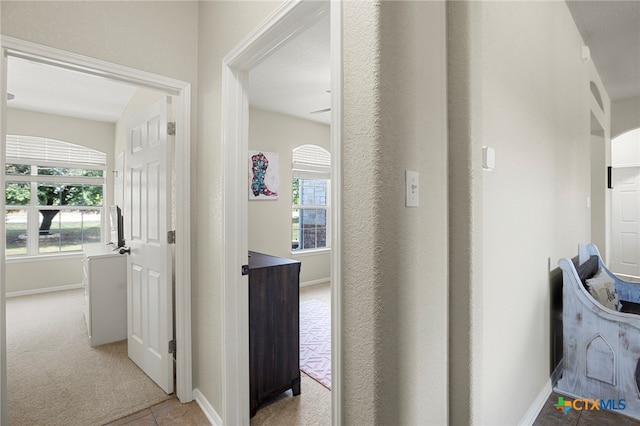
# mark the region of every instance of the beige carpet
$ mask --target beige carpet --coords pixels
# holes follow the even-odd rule
[[[81,426],[100,425],[138,411],[170,398],[127,357],[126,340],[93,348],[89,345],[83,309],[83,290],[71,290],[40,295],[7,298],[7,353],[9,404],[9,422],[11,426],[32,425],[77,425]]]

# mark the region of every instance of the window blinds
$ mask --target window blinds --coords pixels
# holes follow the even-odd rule
[[[303,145],[294,149],[292,155],[292,162],[293,178],[319,179],[330,179],[331,163],[331,156],[329,152],[319,146],[313,145]]]
[[[102,152],[71,143],[51,139],[28,136],[7,135],[6,140],[6,157],[8,162],[14,162],[28,164],[37,164],[41,165],[52,164],[77,164],[97,166],[106,166],[106,154]]]

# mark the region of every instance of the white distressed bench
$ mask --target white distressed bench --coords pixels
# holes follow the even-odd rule
[[[637,315],[640,302],[640,284],[620,280],[606,268],[595,245],[590,244],[586,247],[591,259],[577,266],[577,259],[560,259],[559,264],[563,274],[563,375],[554,388],[556,392],[575,398],[609,400],[617,401],[624,399],[625,409],[618,412],[631,417],[640,418],[640,315]],[[586,280],[594,275],[600,268],[613,279],[618,297],[622,305],[622,311],[610,309],[597,302],[585,287]]]

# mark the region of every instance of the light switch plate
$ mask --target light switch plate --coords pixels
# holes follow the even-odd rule
[[[419,207],[419,173],[414,171],[405,171],[406,181],[406,207]]]

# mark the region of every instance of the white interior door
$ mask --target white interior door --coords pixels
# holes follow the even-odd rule
[[[130,251],[127,262],[127,285],[128,353],[130,358],[167,393],[173,393],[173,355],[169,349],[169,342],[173,340],[172,311],[173,300],[172,289],[172,266],[171,253],[167,238],[171,218],[168,165],[169,149],[167,126],[171,98],[166,98],[131,118],[129,122],[125,166],[126,171],[125,234]]]
[[[612,239],[611,268],[613,272],[634,276],[640,276],[640,167],[629,167],[625,168],[614,168],[612,174],[612,184],[613,188],[612,199]]]

